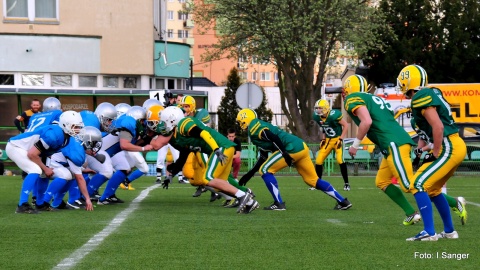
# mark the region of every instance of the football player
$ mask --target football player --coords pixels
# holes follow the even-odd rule
[[[454,229],[449,205],[447,200],[441,191],[442,186],[447,182],[464,159],[467,152],[465,143],[458,134],[458,128],[453,119],[451,110],[440,89],[427,87],[428,79],[426,71],[420,65],[408,65],[401,70],[397,78],[397,85],[406,98],[411,99],[412,116],[419,129],[425,132],[433,144],[432,149],[425,157],[422,165],[411,179],[410,189],[414,196],[423,219],[424,229],[416,235],[407,239],[407,241],[436,241],[440,238],[458,238],[458,234]],[[432,201],[436,207],[443,222],[444,231],[437,235],[434,226]]]
[[[285,167],[294,165],[306,184],[321,191],[335,199],[337,203],[334,209],[339,210],[348,210],[352,205],[348,200],[340,195],[329,182],[318,178],[310,158],[309,149],[303,140],[272,125],[257,118],[256,112],[250,109],[242,109],[237,115],[237,120],[242,130],[248,130],[248,134],[253,144],[260,148],[262,153],[254,168],[250,171],[255,171],[259,169],[260,174],[272,196],[274,200],[273,204],[263,209],[266,210],[286,210],[285,204],[281,197],[277,181],[274,174]],[[268,158],[266,152],[273,152]]]
[[[315,164],[315,169],[319,178],[322,178],[323,168],[323,163],[331,151],[335,151],[336,160],[340,167],[340,169],[344,182],[344,190],[349,192],[350,188],[346,163],[343,158],[343,142],[348,130],[348,123],[343,118],[341,111],[331,109],[328,101],[324,99],[320,99],[315,103],[313,119],[323,130],[323,134]]]
[[[402,208],[405,213],[406,217],[403,222],[404,225],[411,225],[419,221],[421,217],[407,200],[402,191],[408,192],[409,188],[409,181],[413,175],[413,170],[411,160],[411,147],[416,145],[409,135],[399,124],[394,118],[394,114],[390,104],[380,97],[367,93],[367,82],[365,78],[359,75],[352,75],[347,78],[344,84],[344,108],[358,127],[358,131],[352,145],[347,152],[354,157],[362,139],[366,136],[375,144],[379,147],[384,157],[380,165],[375,181],[376,186],[384,192],[391,199]],[[401,190],[392,183],[392,177],[398,178]]]

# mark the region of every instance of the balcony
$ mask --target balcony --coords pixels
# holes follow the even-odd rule
[[[194,27],[194,25],[193,20],[189,19],[188,19],[183,22],[184,28],[188,28],[189,29]]]

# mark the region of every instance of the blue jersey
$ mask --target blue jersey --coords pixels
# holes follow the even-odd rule
[[[61,149],[66,146],[68,142],[70,137],[64,133],[62,129],[57,125],[49,125],[42,127],[38,128],[33,131],[20,134],[9,139],[9,143],[11,143],[19,147],[28,151],[30,149],[34,146],[40,151],[42,157],[47,157],[53,154]]]
[[[69,160],[78,167],[80,167],[85,163],[86,155],[84,148],[79,141],[72,137],[70,137],[69,143],[64,147],[61,150],[61,152],[67,160]],[[68,163],[65,165],[68,166]]]
[[[137,125],[137,121],[132,117],[124,114],[111,123],[114,125],[114,130],[110,133],[106,133],[103,137],[102,150],[106,151],[109,155],[111,157],[123,150],[120,148],[120,142],[118,136],[120,132],[128,132],[132,137],[131,143],[134,144],[137,140]]]
[[[99,121],[97,116],[92,111],[84,110],[85,111],[81,111],[80,114],[82,118],[85,127],[86,126],[91,126],[96,128],[100,130],[102,130],[101,127],[100,121]]]
[[[33,131],[38,128],[41,127],[52,124],[58,124],[59,118],[63,111],[59,110],[51,110],[53,111],[44,112],[35,114],[31,116],[28,126],[25,132],[29,132]]]

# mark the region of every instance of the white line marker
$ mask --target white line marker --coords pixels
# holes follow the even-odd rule
[[[343,221],[341,221],[337,219],[327,219],[327,222],[332,223],[336,225],[342,226],[346,226],[348,224],[341,222]]]
[[[473,205],[479,207],[480,207],[480,204],[468,201],[467,202],[466,201],[467,205]]]
[[[141,201],[146,198],[150,191],[154,189],[158,188],[162,185],[153,185],[146,189],[141,192],[140,195],[133,200],[128,208],[119,213],[102,231],[95,235],[91,238],[81,247],[75,251],[68,257],[64,259],[52,269],[70,269],[78,263],[87,255],[100,245],[104,240],[107,237],[111,234],[127,219],[130,214],[138,208]]]

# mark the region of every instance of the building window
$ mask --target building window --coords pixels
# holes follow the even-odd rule
[[[125,77],[124,80],[124,88],[131,88],[136,89],[137,87],[137,77]]]
[[[260,75],[261,76],[260,80],[263,81],[270,81],[270,72],[261,72]]]
[[[239,72],[239,76],[241,79],[246,81],[247,79],[248,81],[248,73],[246,72]]]
[[[118,88],[119,86],[119,82],[118,84],[119,79],[118,77],[112,76],[104,76],[103,79],[103,87],[114,88]]]
[[[0,85],[14,85],[14,75],[12,74],[0,74]]]
[[[180,4],[181,3],[186,3],[186,0],[178,0]]]
[[[45,19],[57,19],[58,7],[58,0],[5,0],[6,6],[5,10],[7,18],[26,18],[30,21],[34,21],[36,18]]]
[[[42,74],[23,74],[22,77],[22,85],[25,86],[43,86],[44,84],[44,75]]]
[[[155,89],[165,89],[165,83],[164,79],[156,79],[155,82]]]
[[[279,76],[278,72],[274,72],[274,81],[277,82],[279,81]]]
[[[188,18],[188,13],[182,12],[184,11],[179,11],[178,14],[178,20],[187,20]]]
[[[174,20],[174,11],[168,10],[167,13],[167,20]]]
[[[51,78],[51,85],[54,86],[62,86],[71,87],[72,85],[72,76],[70,75],[52,75]]]
[[[97,76],[79,76],[79,87],[97,87]]]
[[[252,72],[252,81],[257,81],[257,72]]]
[[[258,59],[255,55],[254,57],[253,55],[251,63],[253,64],[257,64],[258,63]]]
[[[174,38],[173,29],[168,29],[167,34],[167,38]]]
[[[178,38],[188,38],[189,36],[189,31],[187,30],[178,30]]]

